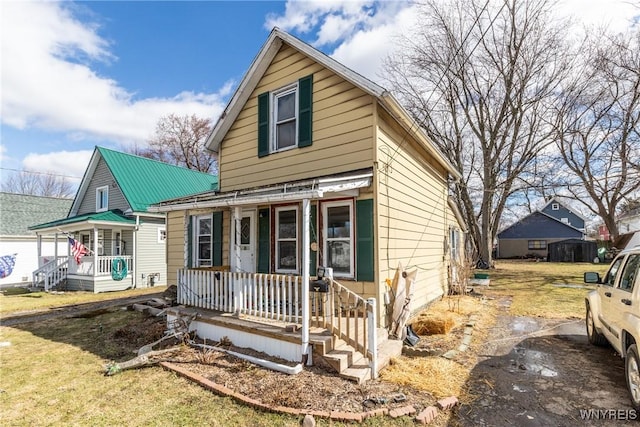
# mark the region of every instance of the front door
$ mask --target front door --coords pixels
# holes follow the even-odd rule
[[[239,236],[240,240],[239,245],[239,259],[240,265],[236,266],[238,271],[244,272],[255,273],[256,269],[256,246],[255,242],[256,238],[255,225],[255,211],[243,211],[240,222]]]

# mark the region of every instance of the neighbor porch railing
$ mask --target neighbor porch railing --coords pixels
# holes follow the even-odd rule
[[[183,305],[238,314],[243,314],[264,319],[302,323],[302,280],[301,276],[253,273],[237,273],[226,271],[215,271],[204,269],[181,269],[177,271],[178,291],[178,303]],[[335,281],[331,280],[327,292],[310,292],[310,320],[313,325],[327,329],[368,358],[374,378],[377,374],[376,302],[373,298],[365,299]]]
[[[32,273],[32,282],[34,286],[39,286],[41,282],[45,290],[48,291],[67,278],[67,274],[69,262],[67,256],[60,256],[46,263]]]
[[[132,256],[128,255],[108,256],[97,256],[97,261],[96,260],[96,256],[90,255],[86,255],[81,258],[80,264],[76,264],[75,261],[69,263],[69,274],[86,276],[99,277],[111,276],[113,269],[113,263],[115,259],[122,259],[127,267],[128,275],[132,274],[133,268],[133,261]],[[94,262],[98,262],[97,263],[97,268],[94,275]]]

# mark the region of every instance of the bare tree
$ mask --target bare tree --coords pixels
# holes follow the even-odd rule
[[[196,115],[186,116],[171,115],[162,117],[157,124],[155,134],[150,140],[148,148],[135,147],[135,154],[172,164],[208,173],[217,173],[217,167],[216,155],[206,149],[205,142],[211,131],[211,123],[209,119],[198,118]]]
[[[583,49],[586,53],[583,64],[573,83],[568,89],[556,124],[558,148],[569,172],[563,183],[571,197],[582,203],[588,210],[602,219],[614,239],[619,234],[615,217],[625,203],[631,203],[640,189],[640,171],[638,167],[640,150],[640,30],[633,33],[615,35],[599,32],[587,42]]]
[[[11,175],[1,184],[2,191],[12,193],[61,198],[70,198],[74,196],[75,192],[75,188],[66,177],[50,172],[32,172],[22,171]]]
[[[498,2],[479,0],[455,0],[448,2],[427,0],[423,7],[419,27],[408,37],[403,39],[398,54],[386,61],[387,79],[404,104],[438,147],[463,174],[463,179],[455,184],[454,193],[468,226],[481,259],[491,266],[493,242],[509,197],[526,186],[525,171],[532,175],[534,161],[552,141],[550,127],[556,91],[569,67],[564,33],[565,23],[554,20],[550,10],[552,3],[546,0],[505,0]]]

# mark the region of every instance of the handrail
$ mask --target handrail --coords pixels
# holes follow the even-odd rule
[[[32,282],[34,286],[43,281],[45,291],[48,291],[67,277],[68,263],[68,256],[59,256],[46,263],[32,273]]]
[[[377,352],[375,304],[375,298],[365,299],[334,280],[330,281],[328,298],[326,298],[328,307],[325,309],[324,326],[341,339],[365,356],[369,361],[372,368],[372,375],[377,375]]]

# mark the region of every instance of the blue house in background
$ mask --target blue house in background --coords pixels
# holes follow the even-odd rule
[[[540,210],[528,215],[504,230],[497,235],[497,258],[512,258],[533,257],[546,258],[548,253],[548,244],[570,239],[585,240],[585,218],[581,215],[562,204],[557,199],[553,198]]]

